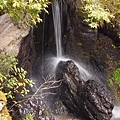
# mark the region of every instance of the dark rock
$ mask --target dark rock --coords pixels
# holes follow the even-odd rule
[[[84,81],[81,76],[78,68],[72,60],[69,60],[66,62],[61,61],[58,65],[56,75],[59,79],[63,79],[66,84],[68,84],[70,89],[74,92],[76,92],[77,88],[79,85],[82,86],[83,86],[85,82]]]
[[[17,58],[18,58],[18,61],[19,67],[25,68],[23,69],[27,71],[27,77],[29,77],[32,71],[32,67],[35,61],[36,57],[35,49],[35,45],[33,39],[32,32],[29,32],[29,34],[21,40],[21,44]]]
[[[110,119],[112,116],[112,111],[114,106],[113,105],[113,100],[110,94],[110,93],[105,90],[104,86],[103,86],[95,81],[96,80],[89,80],[85,83],[81,96],[82,94],[82,100],[81,100],[83,104],[83,109],[86,115],[90,117],[91,119],[92,120],[110,120]]]
[[[65,105],[69,110],[71,112],[75,114],[80,117],[82,116],[84,118],[88,120],[110,120],[111,116],[112,118],[113,100],[110,94],[105,89],[102,85],[93,80],[89,80],[86,82],[83,80],[80,74],[79,70],[72,60],[68,60],[70,61],[63,62],[61,61],[58,65],[57,71],[56,73],[57,79],[61,79],[62,81],[62,83],[60,87],[59,88],[58,92],[61,99]]]
[[[78,87],[80,92],[80,89],[84,86],[84,82],[85,83],[81,77],[79,70],[76,65],[75,65],[73,61],[70,60],[66,62],[61,61],[58,65],[57,69],[56,74],[57,79],[62,80],[63,80],[62,84],[61,85],[58,89],[58,93],[61,99],[65,105],[69,110],[71,112],[75,114],[76,114],[80,115],[81,112],[81,115],[83,114],[81,110],[77,107],[81,105],[78,104],[80,104],[78,99],[79,99],[80,96],[78,97]]]

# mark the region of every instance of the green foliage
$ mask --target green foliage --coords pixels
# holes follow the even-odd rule
[[[79,42],[76,44],[81,47],[83,45],[81,44],[83,43]]]
[[[24,24],[28,26],[32,25],[36,25],[36,23],[42,21],[42,20],[39,16],[39,14],[43,11],[47,12],[48,14],[47,8],[50,3],[48,0],[0,0],[0,13],[5,14],[3,13],[8,13],[12,19],[13,18],[16,21],[20,21]]]
[[[113,73],[111,78],[109,80],[109,84],[110,86],[113,91],[115,97],[118,102],[120,102],[120,68],[117,68]]]
[[[111,80],[111,86],[114,82],[115,83],[120,87],[120,68],[118,68],[113,72]]]
[[[120,22],[120,0],[110,0],[108,1],[104,0],[100,0],[100,2],[104,5],[105,9],[106,9],[115,16],[114,21],[116,22]]]
[[[97,28],[100,24],[100,21],[104,21],[103,20],[107,22],[107,23],[111,22],[111,19],[114,19],[115,20],[117,14],[119,14],[120,10],[119,8],[118,10],[119,2],[116,1],[114,5],[111,7],[109,7],[113,4],[111,4],[113,0],[108,1],[104,0],[84,0],[82,1],[83,5],[82,8],[84,15],[85,20],[89,25],[89,26],[93,28]],[[114,7],[114,13],[111,8]],[[120,19],[117,20],[120,21]]]
[[[22,96],[26,95],[29,91],[28,89],[27,91],[27,86],[32,86],[33,84],[34,83],[30,80],[26,78],[26,76],[27,72],[22,68],[17,67],[17,64],[18,62],[16,58],[6,54],[2,56],[1,55],[0,62],[0,90],[4,92],[5,93],[6,93],[7,98],[9,98],[14,99],[14,97],[15,99],[14,94],[18,94]]]
[[[120,27],[119,29],[120,25],[120,0],[110,0],[108,1],[104,0],[100,0],[101,3],[104,4],[105,8],[106,9],[112,14],[114,15],[114,18],[111,19],[111,22],[112,26],[117,28],[117,32],[120,39]]]
[[[4,75],[8,74],[9,73],[11,68],[16,65],[17,65],[17,59],[15,57],[7,55],[8,54],[5,54],[1,56],[0,59],[0,73]]]
[[[22,120],[34,120],[34,116],[32,114],[28,114],[25,119],[24,117]]]

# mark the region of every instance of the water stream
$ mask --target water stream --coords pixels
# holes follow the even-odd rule
[[[60,7],[58,1],[59,0],[54,0],[52,6],[53,19],[54,27],[55,35],[56,47],[57,57],[51,58],[49,59],[52,59],[52,63],[51,61],[52,66],[54,66],[53,68],[54,72],[56,68],[58,63],[61,61],[65,61],[69,60],[68,56],[67,58],[63,55],[62,51],[62,47],[61,43],[62,39],[61,30],[61,25],[62,27],[61,22],[62,12],[60,11]],[[83,79],[86,80],[90,79],[91,77],[90,73],[86,70],[78,63],[74,60],[73,60],[81,72]],[[62,1],[61,3],[61,10],[62,8]]]
[[[61,39],[61,19],[60,15],[61,17],[60,12],[61,14],[59,5],[58,0],[53,0],[52,9],[53,15],[53,19],[54,25],[55,35],[56,45],[57,57],[62,57],[62,52]]]

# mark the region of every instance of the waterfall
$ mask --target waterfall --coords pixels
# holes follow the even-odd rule
[[[43,40],[46,38],[43,36],[47,35],[44,33],[44,25],[43,23],[43,27],[42,44],[42,66],[39,67],[41,68],[37,71],[37,69],[35,69],[35,74],[36,76],[36,72],[38,74],[36,78],[35,79],[37,87],[39,87],[39,84],[41,84],[45,81],[43,80],[42,82],[42,78],[45,78],[46,81],[47,79],[46,75],[48,74],[53,76],[54,77],[55,72],[56,68],[56,67],[60,61],[66,61],[70,59],[70,58],[63,56],[62,49],[62,45],[61,43],[62,37],[61,24],[62,14],[60,10],[62,9],[62,1],[61,4],[61,9],[59,6],[58,0],[53,0],[52,7],[53,19],[55,35],[56,47],[56,49],[57,57],[53,57],[52,55],[52,57],[47,55],[43,58],[44,53],[43,48],[44,48],[43,44],[44,46],[44,42]],[[89,79],[93,79],[95,78],[91,78],[94,76],[90,74],[90,71],[89,73],[87,68],[86,70],[86,65],[83,65],[85,64],[75,62],[75,60],[73,60],[77,67],[78,67],[82,77],[85,81]],[[49,106],[49,107],[51,110],[56,112],[56,108],[55,103],[59,103],[55,101],[59,100],[58,99],[55,95],[55,98],[54,95],[48,94],[44,99]],[[113,116],[114,114],[113,118],[115,118],[119,117],[119,113],[118,109],[115,108],[113,111]],[[41,58],[39,58],[36,65],[37,67],[39,66],[41,61],[39,63],[39,61]],[[50,89],[49,88],[48,93],[50,93],[51,91],[53,92],[55,91]],[[45,92],[47,91],[43,91],[43,95],[44,93]],[[54,78],[52,78],[53,79],[54,81]],[[34,89],[33,91],[35,91]],[[64,119],[63,117],[62,119]],[[61,107],[60,108],[61,110]],[[58,109],[59,111],[59,108]],[[119,109],[120,111],[120,108]]]
[[[53,16],[54,27],[55,33],[56,47],[57,53],[57,57],[62,57],[62,52],[61,39],[61,20],[60,16],[61,18],[60,14],[60,10],[58,0],[53,0],[52,8]]]
[[[61,13],[59,5],[58,0],[53,0],[52,6],[53,20],[54,25],[55,35],[56,46],[57,56],[56,58],[52,58],[51,60],[52,66],[53,68],[51,69],[55,69],[52,71],[55,71],[56,68],[58,63],[61,61],[66,61],[70,59],[65,57],[64,57],[62,53],[62,49],[61,40],[62,36],[61,35],[61,21],[62,13]],[[79,70],[81,73],[82,78],[86,81],[87,80],[91,78],[91,77],[90,73],[86,70],[80,65],[81,63],[80,64],[78,63],[77,62],[73,60],[76,65],[79,69]],[[62,2],[61,4],[61,10],[62,8]]]

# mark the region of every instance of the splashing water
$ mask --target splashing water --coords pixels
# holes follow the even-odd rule
[[[118,120],[119,117],[119,120],[120,120],[120,106],[115,106],[112,112],[113,116],[112,115],[112,120],[114,120],[114,118]]]
[[[48,72],[49,70],[53,75],[55,73],[57,66],[60,61],[67,61],[71,59],[69,58],[67,58],[63,56],[61,57],[54,57],[48,58],[45,64],[46,68],[48,68]],[[72,60],[78,68],[80,72],[82,79],[86,81],[92,77],[92,75],[85,69],[83,69],[85,68],[81,66],[83,65],[81,65],[75,61],[73,60]],[[48,64],[47,65],[47,63],[48,63]]]

